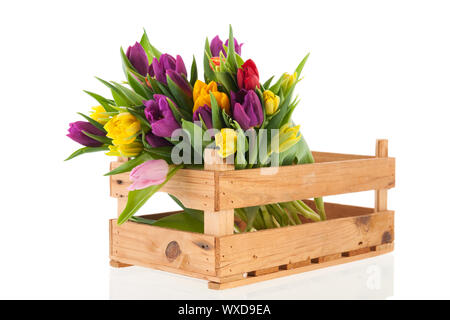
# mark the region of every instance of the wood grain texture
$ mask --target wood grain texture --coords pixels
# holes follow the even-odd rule
[[[110,259],[120,262],[140,266],[155,265],[177,269],[182,273],[184,271],[215,276],[215,238],[207,235],[163,228],[156,227],[132,222],[127,222],[122,225],[117,225],[116,220],[111,220],[110,224],[111,232],[111,238]]]
[[[304,266],[296,267],[298,268],[284,269],[280,268],[280,271],[262,275],[258,276],[248,277],[233,281],[223,282],[221,283],[212,281],[207,284],[210,289],[219,290],[228,289],[251,284],[263,281],[274,279],[281,277],[307,272],[323,268],[342,264],[373,257],[391,252],[393,250],[393,246],[389,247],[383,247],[377,248],[377,250],[349,257],[342,257],[338,259],[330,260],[319,263],[316,263]]]
[[[394,212],[387,211],[360,216],[344,218],[300,225],[278,229],[272,229],[228,236],[218,237],[216,246],[218,251],[216,265],[218,277],[225,276],[273,267],[305,260],[382,244],[394,241]]]
[[[220,172],[230,171],[234,171],[234,165],[227,163],[226,159],[221,158],[215,149],[205,149],[204,154],[204,170],[213,172],[215,181],[214,188],[215,199],[214,210],[209,209],[204,211],[204,233],[210,235],[218,236],[231,235],[234,233],[234,209],[224,210],[219,210],[220,205],[219,201],[218,178]]]
[[[375,210],[376,212],[380,211],[384,211],[387,210],[387,194],[388,190],[386,189],[380,189],[375,191]],[[384,139],[378,139],[376,143],[376,157],[381,158],[387,158],[388,156],[388,140]]]
[[[360,155],[348,154],[336,153],[322,152],[312,151],[313,156],[315,163],[330,162],[347,160],[364,159],[369,159],[374,158],[374,156],[366,155]]]
[[[177,197],[187,207],[201,210],[214,209],[214,188],[215,184],[214,176],[214,172],[211,172],[202,170],[180,169],[166,184],[160,191],[169,193]],[[110,176],[110,183],[111,197],[120,198],[127,197],[128,193],[127,189],[131,183],[129,179],[129,173],[124,173]],[[122,163],[116,162],[111,162],[110,169],[112,170],[118,167]]]
[[[373,158],[371,159],[347,160],[343,161],[287,166],[275,168],[277,172],[273,173],[274,168],[253,169],[219,172],[218,190],[220,210],[244,207],[323,196],[379,189],[387,189],[395,186],[395,158]]]

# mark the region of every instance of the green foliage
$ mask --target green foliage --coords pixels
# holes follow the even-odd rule
[[[69,157],[64,160],[67,161],[74,158],[78,156],[86,153],[90,153],[109,150],[108,146],[103,146],[99,147],[84,147],[79,149],[72,153]]]

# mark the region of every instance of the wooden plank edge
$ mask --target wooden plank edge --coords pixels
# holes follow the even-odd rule
[[[335,259],[323,262],[320,262],[320,257],[317,263],[312,263],[312,264],[296,268],[288,269],[280,269],[279,271],[259,276],[249,277],[237,281],[221,282],[211,281],[207,284],[209,289],[220,290],[228,289],[250,284],[282,277],[311,271],[332,266],[339,265],[364,259],[369,258],[388,253],[393,251],[394,247],[393,242],[375,247],[374,251],[371,247],[369,252],[347,257],[343,256],[339,259]]]
[[[110,256],[111,260],[117,261],[123,264],[127,264],[135,266],[143,267],[161,271],[168,272],[189,277],[215,282],[219,282],[220,278],[213,276],[184,270],[166,266],[155,264],[145,263],[139,262],[137,263],[131,259],[121,258],[122,257]]]

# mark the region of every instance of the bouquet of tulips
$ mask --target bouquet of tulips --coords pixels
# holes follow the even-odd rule
[[[131,185],[127,204],[118,220],[119,225],[130,219],[136,222],[203,233],[203,212],[185,207],[177,198],[171,196],[185,211],[156,221],[133,216],[144,203],[168,181],[182,167],[203,169],[202,161],[205,148],[215,148],[220,156],[240,169],[310,163],[314,162],[313,156],[297,125],[292,121],[291,116],[299,101],[294,92],[308,55],[300,63],[292,74],[284,73],[275,82],[273,77],[264,82],[260,82],[258,68],[253,60],[241,58],[242,46],[234,37],[230,26],[229,36],[225,43],[217,36],[210,41],[206,39],[203,59],[204,81],[198,79],[197,63],[194,56],[189,75],[183,59],[178,55],[163,54],[151,44],[145,31],[140,41],[129,47],[126,52],[121,48],[122,65],[126,80],[122,82],[99,80],[111,90],[112,99],[87,91],[100,105],[93,107],[89,115],[78,113],[87,121],[78,121],[70,124],[68,137],[84,146],[73,153],[67,160],[85,153],[106,151],[106,155],[124,157],[130,160],[105,175],[130,172]],[[316,212],[300,200],[254,207],[235,209],[235,221],[244,223],[236,223],[235,232],[242,232],[300,224],[299,214],[309,220],[318,221],[326,219],[322,198],[315,198]]]

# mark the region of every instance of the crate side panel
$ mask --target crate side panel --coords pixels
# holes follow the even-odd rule
[[[214,188],[215,184],[214,177],[214,173],[202,170],[197,170],[181,169],[172,177],[160,191],[169,193],[180,199],[186,207],[202,210],[214,209]],[[129,173],[124,173],[110,176],[111,196],[118,198],[127,197],[128,193],[128,187],[130,186],[131,182],[129,178]],[[111,162],[111,169],[118,167],[121,163],[115,162]]]
[[[332,195],[379,189],[388,189],[395,186],[395,158],[374,158],[370,159],[351,160],[269,168],[239,170],[220,173],[218,184],[219,205],[221,210],[259,205],[303,199],[321,196]]]
[[[390,211],[383,212],[306,224],[297,226],[219,237],[217,241],[219,250],[217,257],[217,268],[218,276],[225,276],[267,268],[279,265],[288,264],[338,253],[392,242],[394,238],[394,212]]]
[[[156,227],[132,222],[127,222],[121,226],[117,225],[116,220],[112,220],[111,225],[111,259],[131,264],[144,266],[149,265],[155,265],[166,266],[175,269],[198,273],[208,275],[215,275],[215,237],[206,235]]]

